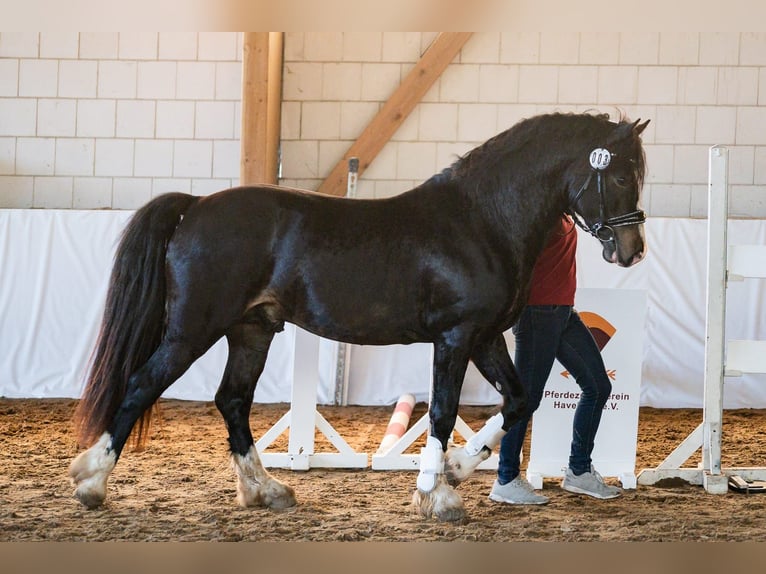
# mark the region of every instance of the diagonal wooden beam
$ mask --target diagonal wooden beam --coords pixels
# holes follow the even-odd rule
[[[316,191],[321,193],[340,196],[345,195],[346,190],[349,158],[359,157],[358,175],[362,174],[444,70],[460,51],[472,34],[468,32],[441,32],[401,83],[397,89],[376,115]]]

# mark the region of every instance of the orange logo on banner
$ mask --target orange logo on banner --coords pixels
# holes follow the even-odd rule
[[[615,334],[616,328],[601,316],[595,313],[586,311],[578,312],[584,324],[589,328],[600,351],[602,350]],[[616,370],[608,370],[607,374],[612,381],[616,379]],[[569,372],[565,370],[561,374],[568,379]]]

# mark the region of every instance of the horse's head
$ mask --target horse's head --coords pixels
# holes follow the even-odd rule
[[[640,136],[650,121],[639,124],[640,120],[632,123],[624,122],[612,124],[613,128],[604,141],[603,146],[595,148],[582,160],[588,162],[587,171],[580,171],[579,181],[569,192],[571,213],[578,224],[601,242],[603,250],[602,255],[606,261],[625,267],[631,266],[642,260],[646,250],[643,226],[645,214],[639,207],[640,192],[643,184],[645,165]]]

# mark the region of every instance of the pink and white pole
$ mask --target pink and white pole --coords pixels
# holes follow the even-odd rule
[[[416,401],[414,395],[407,393],[400,396],[397,402],[383,438],[376,453],[378,455],[384,454],[404,435],[407,430],[414,406]]]

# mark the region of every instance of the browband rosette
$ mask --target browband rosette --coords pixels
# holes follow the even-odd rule
[[[590,164],[593,169],[602,171],[607,168],[611,161],[612,155],[607,149],[603,148],[596,148],[591,152],[590,157]]]

